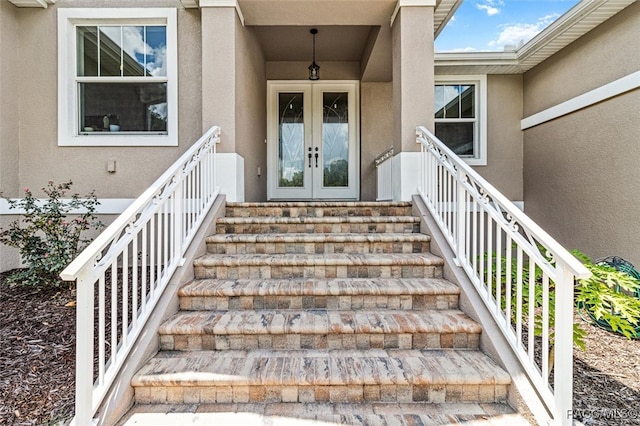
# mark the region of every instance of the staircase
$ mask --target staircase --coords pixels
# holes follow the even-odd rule
[[[160,352],[140,370],[133,380],[136,405],[128,417],[136,413],[191,413],[205,424],[298,424],[292,420],[313,420],[329,424],[383,425],[388,424],[448,424],[476,420],[491,423],[527,424],[506,405],[510,376],[478,349],[481,327],[458,309],[459,288],[442,278],[443,260],[429,252],[430,237],[420,233],[420,220],[411,214],[411,203],[228,203],[225,217],[218,220],[216,233],[207,239],[208,253],[195,261],[195,279],[179,291],[180,311],[160,327]]]

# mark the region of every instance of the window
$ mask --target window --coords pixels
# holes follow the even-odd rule
[[[486,76],[471,76],[467,77],[457,76],[445,77],[437,76],[434,92],[435,112],[435,135],[454,152],[471,165],[486,165],[486,97],[484,93],[486,85]]]
[[[59,34],[63,37],[59,43],[59,145],[88,146],[177,146],[177,88],[176,9],[97,9],[59,9]]]

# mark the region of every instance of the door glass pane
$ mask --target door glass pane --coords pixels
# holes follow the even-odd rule
[[[348,92],[335,93],[331,92],[323,92],[323,99],[322,151],[323,161],[323,187],[345,187],[349,186],[348,177],[349,166],[348,159],[349,135],[348,112]]]
[[[305,159],[304,147],[305,143],[304,138],[305,134],[303,116],[303,93],[278,93],[279,124],[278,137],[278,187],[304,187],[304,165]]]

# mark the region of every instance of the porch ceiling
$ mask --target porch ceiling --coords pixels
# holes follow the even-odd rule
[[[311,59],[311,36],[308,31],[312,28],[318,28],[319,32],[316,38],[316,61],[360,62],[361,66],[361,77],[363,81],[388,81],[392,80],[391,23],[397,7],[402,4],[402,0],[237,0],[237,6],[242,15],[244,25],[254,28],[267,61],[307,61]],[[437,0],[434,15],[434,36],[438,34],[449,20],[462,0]]]

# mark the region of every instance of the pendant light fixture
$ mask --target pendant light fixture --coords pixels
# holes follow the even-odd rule
[[[316,28],[312,28],[310,31],[311,35],[312,33],[313,41],[313,51],[312,62],[310,66],[308,67],[309,71],[309,80],[319,80],[320,76],[319,75],[319,71],[320,67],[316,64],[315,59],[315,38],[318,31]]]

